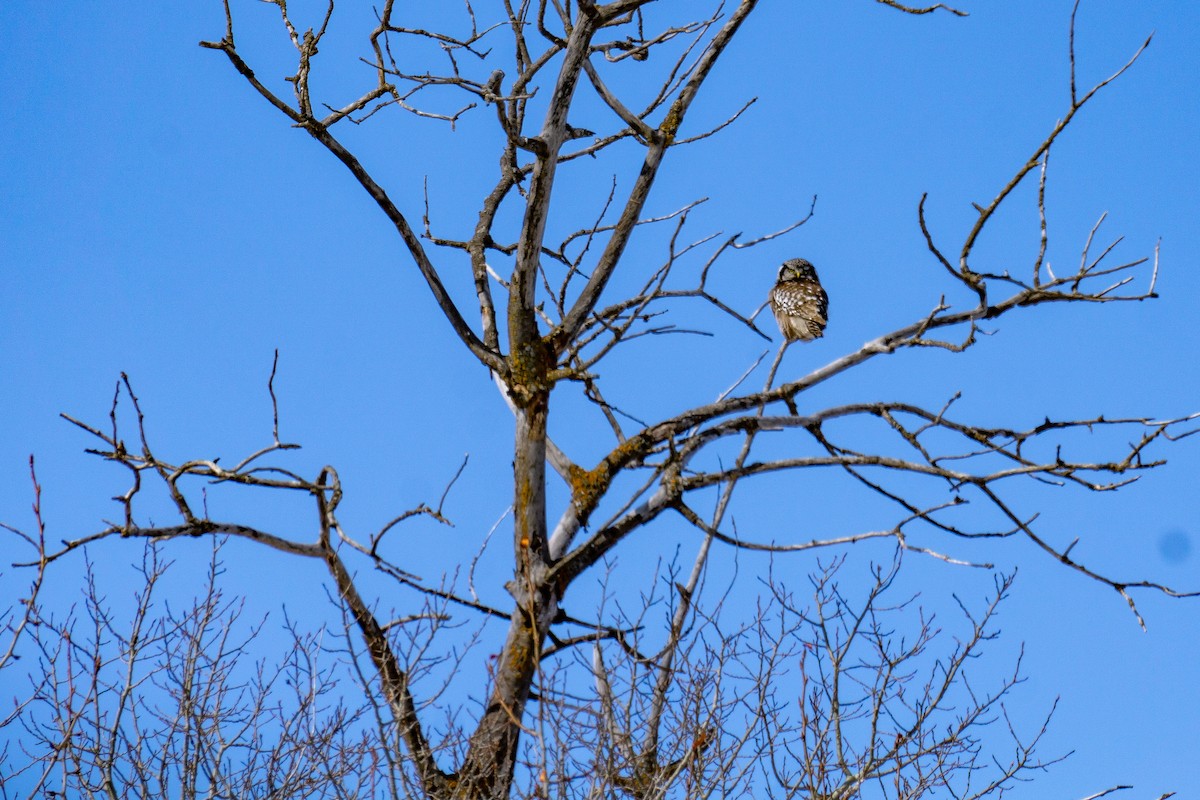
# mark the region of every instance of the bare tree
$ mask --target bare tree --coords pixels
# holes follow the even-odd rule
[[[30,534],[1,522],[0,528],[20,541],[28,548],[27,552],[40,554],[30,565],[34,575],[17,598],[15,607],[10,607],[0,615],[0,672],[12,669],[19,658],[18,645],[32,624],[36,624],[40,594],[46,578],[46,570],[48,563],[43,556],[47,552],[46,529],[41,506],[41,486],[38,481],[34,458],[30,457],[29,464],[33,494],[32,513],[36,532]],[[20,699],[13,697],[13,708],[5,708],[0,714],[0,731],[15,725],[28,708],[29,698]],[[6,763],[9,755],[7,741],[0,743],[0,764]],[[4,786],[0,780],[0,790]]]
[[[214,555],[198,600],[184,611],[170,611],[158,598],[168,565],[150,545],[138,570],[142,582],[127,621],[112,610],[89,567],[83,609],[73,609],[62,618],[38,617],[31,638],[39,662],[28,712],[21,717],[21,749],[34,756],[0,781],[0,788],[20,781],[51,796],[122,797],[212,796],[239,797],[331,797],[359,793],[360,768],[369,741],[347,738],[355,718],[335,696],[329,672],[320,665],[319,635],[294,632],[295,644],[281,664],[248,666],[244,650],[263,623],[240,626],[240,602],[225,599],[216,583],[219,567]]]
[[[695,635],[705,565],[713,546],[784,553],[878,539],[953,562],[952,541],[976,538],[1028,540],[1066,567],[1118,592],[1137,616],[1133,589],[1185,594],[1151,580],[1103,573],[1056,544],[1008,496],[1018,478],[1099,492],[1121,487],[1162,462],[1157,447],[1195,432],[1194,418],[1043,419],[1031,424],[984,425],[956,416],[953,398],[939,408],[882,400],[808,410],[806,392],[880,356],[917,349],[968,350],[986,321],[1046,303],[1106,304],[1155,298],[1159,255],[1119,261],[1115,243],[1097,245],[1102,216],[1081,248],[1078,266],[1058,275],[1047,262],[1046,192],[1051,150],[1078,113],[1137,60],[1145,45],[1111,76],[1084,91],[1076,87],[1072,11],[1070,99],[1060,118],[951,248],[918,202],[917,220],[931,258],[946,275],[946,292],[910,322],[800,376],[787,374],[782,345],[762,380],[755,361],[719,397],[645,423],[612,401],[601,372],[615,352],[641,337],[695,329],[675,319],[705,307],[762,337],[755,309],[739,309],[712,290],[709,277],[733,253],[787,233],[807,220],[755,237],[686,234],[691,208],[648,213],[647,200],[670,151],[716,134],[742,112],[709,129],[692,130],[687,121],[709,78],[757,2],[720,3],[694,20],[671,19],[648,0],[509,2],[479,11],[468,1],[457,32],[406,25],[391,0],[385,0],[367,37],[372,84],[351,100],[315,97],[313,78],[334,8],[306,28],[283,0],[271,0],[297,56],[289,94],[260,80],[235,37],[235,10],[225,1],[226,32],[201,46],[222,53],[250,88],[342,163],[391,223],[455,337],[490,373],[513,415],[510,608],[493,608],[451,581],[424,581],[405,571],[390,551],[388,532],[416,514],[444,520],[442,506],[411,508],[373,533],[349,530],[338,520],[343,488],[332,465],[307,478],[289,468],[276,414],[270,443],[235,463],[171,457],[154,448],[132,381],[121,376],[107,426],[67,418],[94,437],[93,453],[129,472],[117,522],[51,550],[38,540],[33,564],[41,570],[72,552],[114,538],[234,537],[325,565],[331,590],[361,642],[346,640],[369,696],[379,697],[379,741],[395,743],[393,795],[500,799],[517,793],[517,765],[531,795],[701,796],[730,792],[739,770],[768,769],[775,793],[850,798],[868,781],[907,798],[974,774],[977,728],[1012,685],[972,697],[942,734],[933,724],[967,654],[986,638],[987,611],[963,641],[903,699],[897,687],[919,673],[896,671],[920,655],[934,630],[921,623],[911,644],[898,647],[874,619],[885,573],[857,610],[823,575],[817,579],[817,612],[805,611],[783,588],[771,586],[782,628],[707,641]],[[471,109],[495,115],[499,174],[479,203],[476,223],[455,236],[436,234],[429,208],[402,210],[335,132],[394,105],[423,122],[452,126]],[[690,573],[680,578],[661,649],[647,655],[637,641],[639,619],[573,618],[562,603],[579,579],[666,511],[694,526],[702,543]],[[744,479],[770,475],[804,476],[832,468],[899,509],[890,528],[824,535],[787,531],[790,540],[741,533],[728,510]],[[468,722],[433,726],[413,682],[439,619],[452,610],[507,620],[479,713]],[[210,517],[198,489],[212,483],[300,493],[313,501],[312,531],[283,533]],[[806,687],[797,717],[783,714],[770,695],[720,697],[721,674],[707,675],[698,664],[754,658],[771,678],[773,658],[798,644],[816,648],[803,662]],[[1026,180],[1036,182],[1041,242],[1031,263],[994,272],[975,258],[979,238]],[[603,458],[584,464],[548,437],[552,396],[579,388],[610,440]],[[551,220],[565,177],[575,164],[608,159],[619,175],[597,216],[578,225]],[[580,687],[543,667],[547,659],[589,649],[596,694],[568,726],[542,728]],[[421,592],[434,604],[385,623],[361,575],[370,570]],[[148,524],[139,505],[151,480],[161,484],[179,518],[173,525]],[[964,796],[983,797],[1034,765],[1036,736],[992,782],[958,789]],[[665,250],[656,262],[626,256],[636,232],[664,229]],[[555,739],[589,729],[599,761],[584,767]],[[622,710],[604,662],[613,644],[631,666]],[[605,127],[594,132],[571,125],[572,110],[588,104],[604,110]],[[447,286],[458,264],[469,270],[474,302],[469,311]],[[209,650],[206,628],[188,628],[186,618],[161,630]],[[1089,456],[1077,434],[1107,431],[1110,450]],[[923,8],[876,0],[904,14],[963,13],[940,4]],[[551,509],[546,484],[561,478],[570,500]],[[747,709],[750,721],[741,731],[723,728],[733,707]],[[940,535],[947,548],[913,544],[914,529]],[[866,661],[848,661],[855,647],[873,648]],[[786,733],[785,739],[753,740],[768,728]],[[846,681],[858,682],[858,697],[846,706]],[[88,736],[116,736],[114,727],[93,726]],[[431,47],[440,61],[411,59]],[[752,767],[730,759],[753,750]],[[972,516],[959,508],[971,502],[984,508]],[[352,743],[337,743],[335,752],[357,753]],[[336,759],[330,776],[349,775]],[[618,89],[631,74],[639,89]]]
[[[558,642],[543,655],[536,680],[537,708],[519,752],[512,795],[646,798],[760,794],[771,797],[855,797],[868,784],[882,797],[912,798],[946,787],[963,798],[990,797],[1055,761],[1036,754],[1045,725],[1023,740],[1009,722],[1010,748],[985,743],[982,732],[1007,717],[1002,702],[1020,682],[1018,670],[984,693],[970,681],[968,665],[996,635],[991,620],[1013,579],[1002,576],[979,612],[962,603],[963,619],[946,630],[911,597],[893,600],[900,550],[888,568],[872,567],[865,585],[850,592],[838,582],[859,583],[838,558],[809,578],[809,591],[799,594],[770,578],[758,611],[729,631],[723,630],[721,601],[696,614],[689,593],[665,574],[633,618],[616,614],[622,635]],[[129,797],[423,797],[422,777],[395,747],[402,732],[386,714],[382,687],[347,615],[344,629],[301,633],[290,620],[284,623],[292,644],[279,662],[250,661],[249,646],[266,621],[243,619],[241,602],[226,599],[218,585],[221,543],[218,539],[195,603],[177,612],[162,597],[172,565],[161,558],[161,545],[148,542],[134,570],[140,582],[128,612],[116,612],[88,569],[82,609],[34,619],[30,649],[38,661],[29,702],[17,713],[21,754],[0,777],[0,796]],[[426,623],[446,618],[445,601],[393,626],[403,630],[390,641],[420,680],[431,667],[430,644],[442,637]],[[463,730],[454,730],[433,748],[444,753],[469,745]],[[657,644],[656,612],[669,615],[666,640]]]
[[[626,669],[612,670],[596,651],[595,672],[601,719],[576,726],[590,754],[601,753],[601,766],[589,776],[599,786],[592,796],[605,796],[604,787],[617,785],[634,797],[764,795],[772,797],[852,798],[869,786],[872,796],[906,798],[949,788],[952,797],[989,797],[1055,761],[1035,755],[1046,724],[1024,740],[1008,725],[1013,747],[1005,757],[999,747],[988,753],[980,731],[1007,717],[1002,701],[1020,681],[1018,669],[992,691],[979,691],[966,676],[965,667],[995,635],[991,620],[1013,579],[999,576],[994,594],[980,614],[961,605],[967,624],[952,646],[940,642],[948,634],[910,598],[890,602],[899,559],[888,569],[875,568],[861,598],[850,598],[838,582],[848,578],[837,561],[810,577],[811,596],[798,595],[776,582],[769,582],[770,597],[748,626],[725,635],[689,636],[689,647],[674,652],[688,666],[669,682],[653,658],[645,662],[625,654]],[[909,639],[896,636],[897,627],[912,629]],[[671,741],[658,741],[660,725]],[[717,628],[711,617],[700,624]]]

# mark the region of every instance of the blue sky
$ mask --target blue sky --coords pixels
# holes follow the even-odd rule
[[[433,575],[468,557],[505,507],[510,417],[483,369],[457,346],[387,222],[341,166],[252,92],[221,55],[195,45],[223,33],[220,3],[114,4],[95,15],[17,0],[0,5],[0,94],[7,116],[0,142],[0,520],[28,525],[27,457],[36,453],[52,535],[68,538],[99,527],[123,478],[81,453],[90,443],[57,413],[104,422],[118,374],[128,372],[145,405],[157,446],[175,456],[236,456],[269,442],[271,410],[264,383],[278,347],[281,436],[304,444],[300,471],[336,464],[349,493],[344,521],[368,530],[418,502],[435,500],[467,452],[471,462],[447,505],[456,529],[415,528],[412,557]],[[715,73],[689,124],[720,121],[754,95],[759,100],[731,130],[670,156],[647,211],[664,214],[700,197],[712,198],[691,216],[696,239],[712,231],[766,233],[802,217],[817,194],[816,216],[794,235],[735,255],[717,285],[744,310],[761,303],[780,260],[800,253],[817,264],[832,301],[827,339],[790,352],[784,370],[806,371],[926,312],[948,288],[920,240],[915,204],[924,191],[935,235],[957,244],[974,213],[970,204],[989,200],[1067,109],[1067,1],[963,2],[971,17],[907,17],[866,0],[834,3],[764,3]],[[1200,5],[1165,0],[1118,4],[1084,0],[1076,37],[1080,86],[1089,86],[1119,68],[1153,30],[1154,41],[1139,63],[1088,106],[1055,148],[1048,194],[1051,264],[1072,265],[1098,216],[1129,259],[1150,253],[1161,238],[1160,300],[1119,306],[1036,309],[1002,319],[979,346],[960,356],[922,352],[880,360],[813,394],[813,403],[886,397],[938,404],[962,389],[961,412],[990,422],[1035,423],[1046,415],[1179,416],[1200,410],[1195,298],[1200,295],[1200,54]],[[1079,796],[1131,782],[1138,797],[1200,790],[1193,767],[1200,693],[1195,681],[1200,603],[1139,595],[1150,631],[1142,634],[1115,594],[1061,569],[1024,544],[1014,542],[985,556],[1021,572],[1003,622],[1006,643],[1026,645],[1024,700],[1039,708],[1062,695],[1050,747],[1077,753],[1035,784],[1030,796]],[[1112,497],[1029,493],[1057,542],[1083,537],[1078,555],[1115,572],[1200,590],[1200,452],[1194,439],[1165,451],[1171,464]],[[435,232],[451,235],[473,221],[478,194],[496,174],[489,112],[468,115],[455,129],[390,111],[341,135],[415,221],[420,219],[426,175]],[[648,416],[677,406],[679,385],[699,404],[733,381],[763,348],[761,341],[720,322],[704,347],[655,342],[614,366],[614,394]],[[235,3],[247,59],[281,93],[289,55],[267,5]],[[1037,249],[1037,210],[1024,190],[981,244],[983,264],[1027,263]],[[354,61],[365,8],[340,8],[320,85],[341,101],[370,78]],[[253,577],[257,605],[295,604],[297,564],[257,555],[252,566],[231,564],[230,582]],[[786,489],[793,504],[834,530],[881,524],[865,506],[797,484]],[[596,211],[614,167],[582,168],[555,224],[568,231]],[[911,571],[936,603],[952,589],[982,594],[978,576],[923,563]],[[226,508],[266,527],[296,524],[300,511],[233,499]],[[567,404],[552,428],[572,453],[602,452]],[[634,244],[634,260],[661,256],[649,239]],[[459,269],[447,282],[459,298],[470,289]],[[75,590],[65,578],[55,585],[65,601]],[[105,558],[132,560],[131,551],[113,548]]]

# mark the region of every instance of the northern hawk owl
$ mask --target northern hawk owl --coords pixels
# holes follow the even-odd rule
[[[769,302],[780,329],[787,341],[809,341],[822,337],[828,314],[828,297],[820,282],[813,265],[805,259],[796,258],[784,262],[779,270],[777,281],[769,294]]]

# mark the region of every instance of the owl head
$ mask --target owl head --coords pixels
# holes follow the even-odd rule
[[[815,281],[819,281],[815,268],[811,262],[801,258],[788,259],[783,263],[779,270],[778,277],[778,281],[802,280],[803,279]]]

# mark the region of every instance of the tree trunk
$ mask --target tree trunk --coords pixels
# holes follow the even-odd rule
[[[504,646],[494,665],[494,680],[488,704],[473,736],[458,778],[456,797],[478,800],[509,797],[524,713],[548,628],[558,609],[558,592],[547,584],[547,540],[545,506],[545,459],[548,392],[536,390],[526,394],[517,415],[514,461],[514,535],[515,575],[508,586],[516,602]]]

